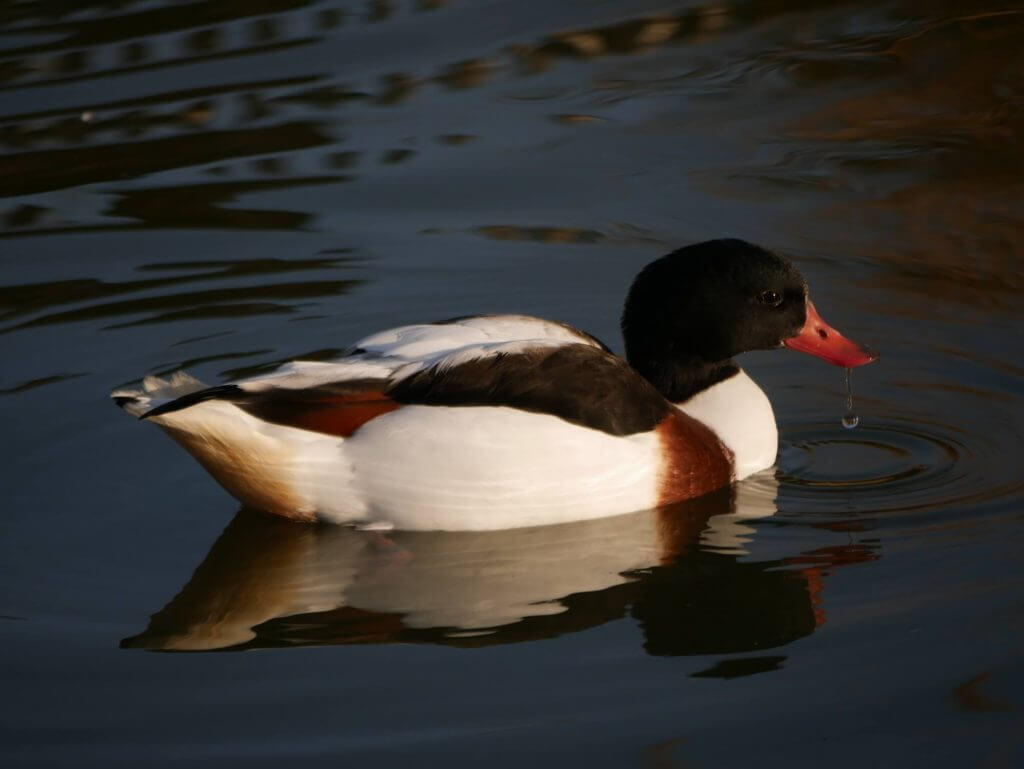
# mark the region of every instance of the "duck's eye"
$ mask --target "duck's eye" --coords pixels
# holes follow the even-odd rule
[[[782,303],[782,295],[775,291],[769,290],[761,293],[758,297],[760,303],[775,307]]]

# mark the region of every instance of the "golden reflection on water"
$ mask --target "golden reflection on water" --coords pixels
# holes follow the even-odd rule
[[[529,241],[543,243],[593,243],[604,239],[604,235],[600,232],[575,228],[555,227],[528,227],[512,225],[489,225],[475,228],[475,232],[490,239],[502,241]]]
[[[209,131],[201,134],[169,137],[114,145],[94,145],[84,148],[19,153],[5,157],[5,173],[0,179],[0,196],[36,193],[99,182],[137,177],[175,168],[273,152],[288,151],[329,144],[328,136],[311,123],[286,123],[281,125],[247,130]]]
[[[14,199],[0,209],[1,236],[148,227],[301,230],[316,226],[317,211],[240,207],[234,202],[251,194],[359,182],[384,167],[416,167],[426,153],[410,146],[348,147],[339,127],[354,115],[405,103],[428,85],[458,91],[542,76],[564,58],[587,63],[610,57],[672,56],[651,80],[613,78],[594,70],[594,94],[606,91],[608,105],[635,96],[701,89],[751,103],[766,76],[779,75],[790,93],[816,95],[811,109],[782,108],[778,140],[793,146],[776,164],[703,171],[711,194],[808,197],[807,206],[852,232],[851,247],[878,257],[890,287],[980,305],[1009,302],[1019,292],[1024,164],[1016,142],[1022,131],[1022,11],[997,4],[965,10],[908,1],[865,5],[865,12],[887,10],[897,22],[860,27],[839,23],[841,3],[801,4],[807,17],[739,56],[729,53],[714,68],[696,54],[697,47],[728,40],[797,10],[784,3],[707,3],[672,13],[644,13],[612,23],[561,29],[476,56],[435,63],[419,71],[384,71],[355,84],[338,62],[312,63],[304,73],[278,78],[195,83],[163,91],[16,113],[0,117],[0,143],[6,145],[0,195]],[[32,3],[6,7],[0,19],[15,42],[2,54],[0,88],[21,89],[191,64],[216,57],[258,59],[283,46],[306,48],[351,31],[353,24],[381,25],[412,13],[445,11],[445,2],[368,2],[358,9],[326,7],[301,0],[234,1],[177,7],[125,2],[112,14],[82,14],[103,4]],[[572,227],[511,225],[476,227],[487,237],[560,243],[568,232],[570,242],[597,242],[601,237]],[[48,192],[117,182],[93,215],[65,212]],[[600,111],[552,111],[546,117],[569,131],[609,122]],[[167,172],[187,168],[233,180],[214,183],[159,179]],[[453,131],[432,136],[436,147],[465,147],[471,135]],[[690,69],[679,69],[674,52],[691,45],[696,53]],[[147,179],[145,185],[122,186],[129,179]]]
[[[347,265],[346,257],[340,256],[302,259],[267,259],[155,263],[139,266],[140,271],[163,272],[167,276],[115,282],[86,279],[0,286],[0,322],[30,315],[34,317],[0,328],[0,334],[23,328],[88,320],[106,319],[126,315],[140,315],[136,320],[119,325],[135,325],[187,318],[237,316],[272,312],[290,313],[293,301],[342,293],[360,284],[354,279],[268,282],[267,278],[299,272],[341,268]],[[167,292],[154,296],[145,292],[198,283],[229,281],[260,276],[260,284],[252,286],[231,286]],[[84,302],[89,304],[73,309],[55,309],[67,305],[76,305]],[[147,294],[139,298],[116,298],[132,293]]]
[[[801,88],[831,88],[824,105],[794,119],[785,131],[795,149],[782,163],[763,172],[743,175],[771,183],[812,179],[823,194],[818,203],[837,227],[851,228],[851,240],[885,268],[881,280],[895,292],[915,294],[980,307],[1014,304],[1022,288],[1020,265],[1024,259],[1024,157],[1018,141],[1024,130],[1024,51],[1019,44],[1024,30],[1024,10],[1011,9],[941,16],[885,35],[824,42],[789,58],[787,73]],[[869,90],[850,87],[861,82],[874,84]]]

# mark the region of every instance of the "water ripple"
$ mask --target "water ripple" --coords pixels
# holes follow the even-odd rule
[[[995,433],[977,434],[935,420],[913,419],[889,415],[853,430],[843,430],[831,422],[797,422],[784,429],[778,476],[788,511],[801,512],[805,510],[855,512],[861,514],[873,514],[943,509],[998,500],[1024,487],[1024,483],[999,458],[1006,450]]]

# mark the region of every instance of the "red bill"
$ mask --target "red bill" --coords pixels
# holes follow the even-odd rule
[[[817,312],[812,302],[807,298],[806,305],[807,316],[805,324],[799,334],[784,341],[786,347],[816,356],[834,365],[852,368],[872,362],[878,358],[878,353],[848,339],[824,321]]]

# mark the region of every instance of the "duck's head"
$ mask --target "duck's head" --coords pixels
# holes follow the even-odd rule
[[[733,366],[731,358],[743,352],[784,346],[817,356],[837,366],[852,367],[875,361],[878,355],[844,337],[821,318],[809,298],[805,279],[786,258],[740,239],[710,240],[679,249],[647,265],[636,278],[628,295],[622,319],[622,327],[628,361],[671,400],[683,400],[724,375],[724,370]]]

